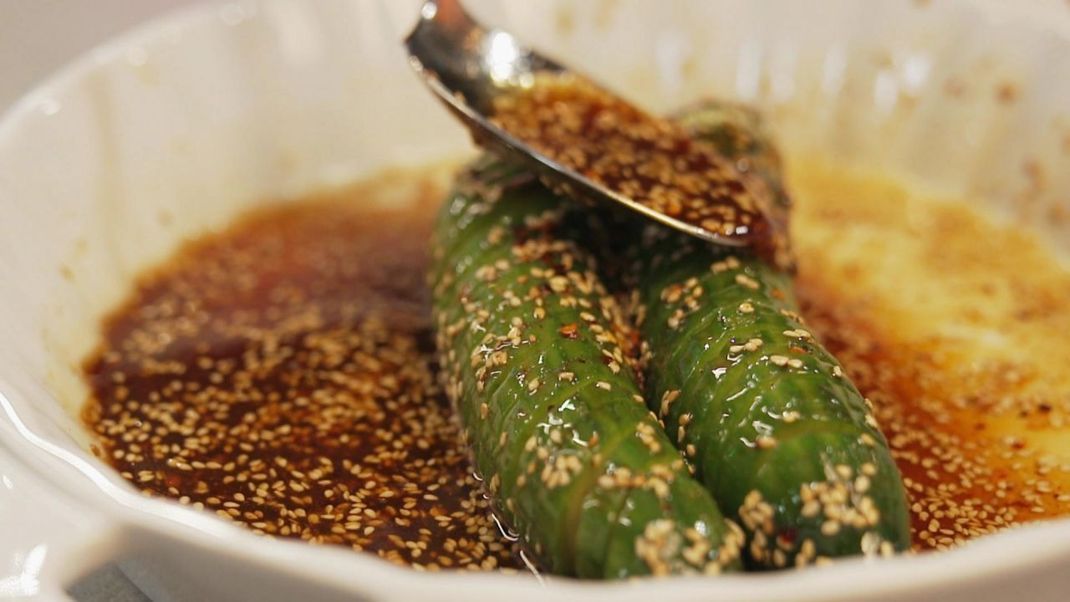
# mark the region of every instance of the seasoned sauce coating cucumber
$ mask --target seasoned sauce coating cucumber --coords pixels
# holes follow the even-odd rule
[[[777,568],[818,563],[833,557],[857,554],[888,554],[909,549],[908,505],[902,480],[868,402],[844,374],[838,362],[815,340],[798,314],[789,275],[743,251],[709,245],[660,227],[633,222],[631,277],[635,314],[645,346],[643,355],[649,404],[727,515],[736,518],[746,533],[745,558],[749,568]],[[780,182],[779,165],[771,142],[762,134],[756,115],[738,106],[712,105],[689,112],[682,122],[771,186],[783,204],[788,202]]]
[[[572,238],[569,213],[575,206],[548,191],[524,173],[492,159],[482,159],[463,174],[441,212],[435,233],[432,281],[437,342],[445,390],[459,412],[476,467],[505,522],[514,529],[541,566],[552,573],[594,578],[616,578],[650,574],[714,573],[739,567],[742,532],[723,517],[708,491],[689,475],[685,463],[644,403],[629,358],[629,339],[615,300],[606,293],[589,255]]]

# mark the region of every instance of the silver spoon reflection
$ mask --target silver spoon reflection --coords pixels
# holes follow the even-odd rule
[[[548,186],[578,199],[616,202],[680,231],[723,245],[769,247],[782,220],[768,218],[773,209],[768,192],[705,144],[692,140],[685,130],[667,120],[653,117],[584,77],[526,47],[507,31],[484,27],[468,15],[457,0],[428,0],[423,4],[418,23],[405,41],[412,66],[434,93],[470,129],[477,144],[529,166]]]

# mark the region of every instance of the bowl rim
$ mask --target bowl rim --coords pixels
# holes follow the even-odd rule
[[[878,595],[907,596],[984,580],[1003,579],[1055,559],[1070,559],[1070,519],[1045,521],[980,538],[949,552],[901,556],[876,562],[861,558],[844,559],[826,567],[776,573],[724,575],[717,577],[683,577],[666,580],[643,579],[626,582],[581,581],[549,576],[538,579],[495,573],[448,571],[433,573],[402,568],[371,555],[357,554],[340,546],[310,546],[304,542],[268,539],[173,501],[141,496],[109,467],[89,454],[78,455],[33,430],[21,417],[16,405],[28,405],[31,398],[41,403],[62,403],[42,385],[25,391],[6,382],[0,372],[0,419],[0,443],[36,478],[69,494],[84,505],[99,510],[115,528],[141,536],[150,536],[216,552],[261,568],[348,592],[387,597],[427,595],[449,588],[463,588],[464,594],[503,595],[524,598],[552,593],[562,600],[585,599],[594,593],[615,595],[618,599],[644,600],[655,594],[710,599],[790,599],[801,600],[850,599]],[[198,27],[213,27],[260,18],[260,7],[278,0],[242,0],[238,2],[198,4],[166,12],[92,48],[39,82],[0,115],[0,160],[19,131],[47,99],[64,97],[82,80],[125,59],[131,48],[148,48]],[[989,6],[988,0],[978,0],[974,5]],[[1067,36],[1068,28],[1059,28],[1060,35]]]

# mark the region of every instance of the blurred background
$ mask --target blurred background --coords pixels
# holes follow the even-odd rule
[[[0,113],[35,84],[79,54],[112,36],[165,11],[197,3],[204,0],[0,0]],[[1070,12],[1070,0],[1019,0],[1019,1],[1059,12]],[[941,0],[902,0],[921,4]],[[1012,0],[976,0],[980,2],[1008,2]],[[312,1],[340,1],[336,0],[307,0]]]
[[[206,1],[202,0],[0,0],[0,114],[25,92],[56,70],[83,52],[113,36],[161,13]],[[1032,4],[1038,10],[1034,13],[1039,21],[1054,15],[1065,17],[1070,11],[1070,0],[1017,0],[1023,4]],[[997,4],[1013,0],[974,0],[981,3]],[[923,4],[941,0],[900,0],[904,2]],[[333,2],[351,0],[305,0]],[[536,3],[552,0],[529,0]]]
[[[4,111],[20,96],[51,73],[83,52],[108,38],[164,11],[193,4],[196,0],[0,0],[0,112]]]

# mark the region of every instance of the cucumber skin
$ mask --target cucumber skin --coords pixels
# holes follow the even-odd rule
[[[541,566],[556,574],[593,578],[620,578],[650,574],[707,573],[738,569],[742,532],[723,517],[706,489],[689,475],[682,459],[643,403],[631,362],[630,338],[616,305],[595,275],[593,260],[568,236],[582,233],[568,224],[571,205],[513,168],[486,158],[464,173],[441,212],[435,233],[432,279],[437,342],[445,390],[459,412],[474,460],[501,517],[520,537]]]
[[[746,253],[706,244],[660,227],[633,223],[619,230],[642,241],[630,251],[634,260],[626,274],[634,292],[634,311],[645,346],[643,357],[649,403],[727,515],[736,519],[746,531],[745,555],[748,568],[763,569],[803,565],[849,554],[888,554],[910,549],[908,501],[901,477],[866,399],[844,375],[841,365],[807,332],[791,292],[791,276]],[[778,157],[753,112],[736,106],[712,104],[689,111],[682,122],[729,157],[746,161],[787,206],[789,202],[780,180]],[[760,346],[747,343],[760,338]]]

